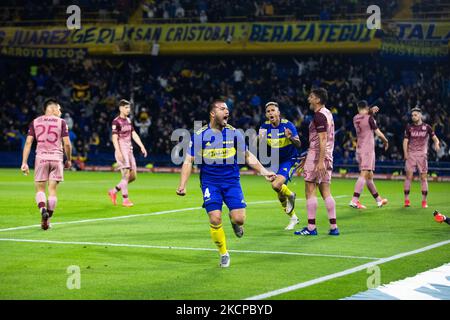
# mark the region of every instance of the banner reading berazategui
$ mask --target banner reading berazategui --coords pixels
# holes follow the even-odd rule
[[[379,41],[374,38],[375,30],[369,30],[364,23],[324,23],[320,22],[310,23],[290,22],[291,23],[239,23],[195,24],[141,25],[127,25],[103,26],[83,25],[81,30],[69,30],[64,27],[33,28],[17,27],[10,27],[0,28],[0,44],[3,54],[18,55],[25,48],[85,48],[90,53],[111,53],[125,47],[129,50],[148,54],[153,43],[158,43],[160,47],[160,54],[201,53],[237,53],[280,52],[325,51],[351,50],[356,51],[373,51],[379,47]]]

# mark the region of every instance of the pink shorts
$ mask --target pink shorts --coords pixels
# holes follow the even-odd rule
[[[64,168],[63,162],[58,160],[47,160],[36,157],[35,162],[35,167],[34,180],[37,182],[50,181],[48,180],[58,181],[62,181],[64,180],[63,176]]]
[[[131,150],[127,153],[122,153],[124,160],[123,162],[119,161],[117,155],[117,151],[115,154],[115,158],[118,165],[118,169],[120,170],[125,169],[129,169],[133,171],[137,171],[137,167],[134,155],[132,150]]]
[[[419,173],[427,173],[428,171],[428,164],[427,155],[411,155],[411,153],[405,163],[405,171],[410,172],[416,172],[417,169]]]
[[[364,170],[373,171],[375,170],[375,152],[357,152],[356,155],[356,159],[359,165],[359,170],[362,171]]]
[[[323,183],[331,183],[332,171],[333,165],[332,161],[326,160],[325,161],[325,165],[327,169],[327,172],[324,177],[320,178],[318,175],[318,173],[314,170],[318,161],[317,161],[313,159],[309,159],[307,158],[305,162],[303,173],[304,180],[307,182],[313,182],[318,184]]]

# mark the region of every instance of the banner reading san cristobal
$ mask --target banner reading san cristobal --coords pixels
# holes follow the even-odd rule
[[[37,47],[42,48],[87,48],[90,53],[111,53],[124,44],[128,45],[131,51],[143,51],[155,43],[160,44],[160,54],[201,53],[239,53],[275,52],[282,52],[324,49],[336,50],[348,48],[370,50],[374,42],[374,30],[368,30],[365,24],[353,23],[306,23],[294,22],[292,23],[235,23],[201,24],[136,25],[102,26],[83,25],[81,30],[69,30],[64,27],[32,28],[19,28],[12,27],[0,28],[0,47],[29,48]]]
[[[334,52],[344,51],[356,53],[361,52],[369,52],[379,50],[381,46],[380,38],[375,37],[377,30],[369,30],[364,22],[360,23],[346,22],[293,22],[192,24],[142,25],[123,25],[105,26],[83,25],[81,30],[68,30],[65,26],[41,28],[10,27],[0,28],[0,48],[15,48],[7,51],[9,55],[24,52],[21,48],[31,49],[36,48],[67,48],[87,49],[89,54],[110,54],[118,51],[145,54],[150,54],[153,43],[159,44],[160,54],[217,54],[238,53],[242,54],[261,53],[267,54],[274,53]],[[418,23],[404,26],[397,25],[399,32],[407,36],[418,37],[423,34],[427,37],[447,37],[448,24]]]

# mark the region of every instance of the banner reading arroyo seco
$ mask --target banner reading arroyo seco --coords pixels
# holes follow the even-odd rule
[[[11,55],[15,52],[23,52],[19,48],[45,48],[86,49],[91,54],[108,54],[122,52],[141,54],[150,54],[153,43],[159,44],[159,54],[217,54],[238,53],[242,54],[265,53],[340,52],[338,51],[366,52],[379,50],[381,45],[380,39],[375,37],[376,30],[369,30],[365,23],[300,22],[260,23],[249,23],[186,24],[148,25],[125,25],[103,26],[85,25],[79,30],[69,30],[64,27],[32,28],[8,27],[0,28],[0,47],[5,48]],[[449,37],[445,33],[446,27],[436,23],[430,30],[429,24],[420,24],[426,36],[439,37]],[[419,37],[421,33],[415,25],[400,27],[396,25],[398,33],[403,32],[404,36]]]

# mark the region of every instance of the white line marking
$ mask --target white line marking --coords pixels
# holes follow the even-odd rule
[[[51,224],[53,225],[58,225],[73,224],[95,222],[100,221],[104,221],[124,219],[130,218],[141,217],[166,214],[180,212],[192,211],[197,210],[201,210],[201,207],[192,207],[190,208],[186,208],[171,210],[162,211],[149,213],[128,215],[122,216],[103,218],[99,218],[80,220],[64,222],[57,222]],[[35,225],[31,225],[15,227],[0,229],[0,232],[19,230],[28,229],[37,227],[41,226],[37,224]],[[278,202],[278,200],[269,200],[267,201],[257,201],[246,203],[250,205],[270,203]],[[347,197],[347,195],[339,195],[334,197],[335,199],[338,198]],[[305,200],[302,198],[300,198],[296,201]]]
[[[265,293],[247,298],[244,300],[259,300],[268,298],[285,293],[304,288],[310,286],[333,279],[344,276],[361,271],[373,266],[382,264],[388,262],[406,257],[412,255],[424,252],[447,244],[450,244],[450,240],[446,240],[421,248],[411,251],[402,253],[389,257],[380,259],[377,261],[371,262],[352,268],[336,273],[325,276],[308,281],[300,283],[287,287]]]
[[[182,247],[172,246],[143,245],[139,244],[129,244],[113,243],[85,242],[69,241],[47,240],[21,239],[7,238],[0,238],[0,241],[17,242],[40,243],[56,244],[77,245],[109,246],[116,247],[146,248],[157,249],[189,250],[196,251],[212,251],[216,252],[218,249],[208,248]],[[268,254],[279,255],[313,256],[320,257],[336,258],[357,259],[373,260],[377,260],[380,258],[370,257],[349,256],[343,255],[334,255],[326,254],[308,253],[292,252],[270,251],[239,250],[228,250],[229,252],[234,253]]]

